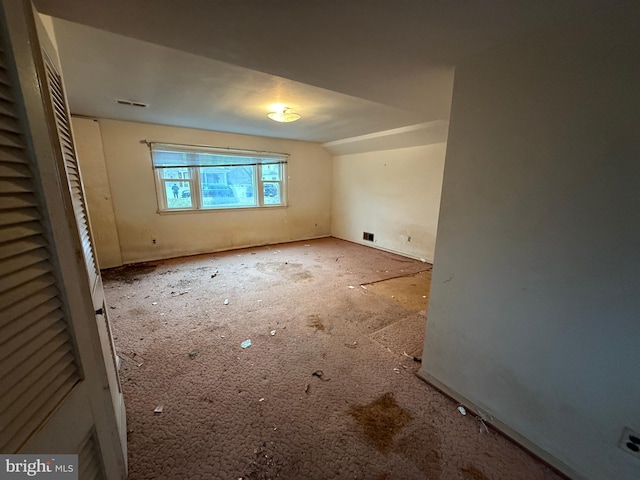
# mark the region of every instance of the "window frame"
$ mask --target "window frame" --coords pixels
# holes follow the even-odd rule
[[[263,177],[262,167],[265,165],[259,165],[256,172],[257,177],[256,180],[256,190],[263,193],[258,198],[262,207],[286,206],[286,183],[284,179],[284,176],[286,172],[284,164],[279,164],[279,180],[264,180]],[[281,204],[274,205],[264,204],[264,199],[266,195],[264,193],[264,183],[278,183],[281,197]]]
[[[287,167],[289,154],[283,153],[233,149],[196,145],[173,144],[145,141],[150,148],[151,162],[156,190],[158,214],[222,211],[263,208],[284,208],[288,207],[287,182]],[[202,168],[252,167],[253,185],[252,197],[256,200],[253,205],[240,204],[240,205],[205,206],[202,181],[203,173]],[[191,207],[169,208],[169,195],[166,185],[172,182],[189,183]],[[280,203],[272,204],[265,201],[265,184],[277,184],[280,195]],[[164,178],[163,170],[169,168],[186,168],[189,173],[188,178],[172,179]],[[262,168],[268,165],[276,165],[278,169],[278,180],[263,179],[264,173]],[[234,188],[226,182],[219,184]]]

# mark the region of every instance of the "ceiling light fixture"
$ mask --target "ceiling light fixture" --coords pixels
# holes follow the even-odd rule
[[[275,110],[267,114],[268,118],[278,122],[285,123],[293,122],[301,118],[301,115],[294,112],[289,108],[283,105],[279,104],[271,107]]]

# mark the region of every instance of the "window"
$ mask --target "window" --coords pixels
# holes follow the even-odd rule
[[[156,143],[150,143],[157,188],[159,211],[181,211],[238,208],[252,208],[282,206],[286,205],[286,167],[288,158],[287,154],[206,147]]]

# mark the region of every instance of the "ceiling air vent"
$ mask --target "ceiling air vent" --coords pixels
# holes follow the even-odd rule
[[[137,107],[146,108],[148,107],[148,104],[140,102],[133,101],[120,99],[116,99],[116,102],[121,105],[133,106]]]

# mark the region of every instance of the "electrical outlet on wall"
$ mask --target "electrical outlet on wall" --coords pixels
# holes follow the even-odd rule
[[[156,238],[152,238],[151,240],[153,245],[156,245],[157,243]]]
[[[630,428],[626,427],[623,431],[620,441],[618,445],[621,449],[634,456],[640,459],[640,433],[634,432]]]

